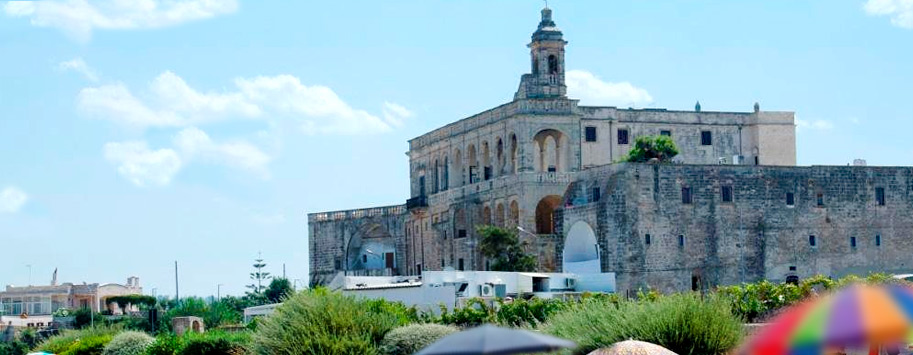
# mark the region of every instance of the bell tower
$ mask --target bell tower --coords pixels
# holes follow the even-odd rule
[[[522,75],[520,86],[514,99],[539,98],[566,98],[565,71],[565,47],[567,42],[563,39],[563,35],[552,19],[552,10],[547,7],[541,10],[541,20],[536,31],[532,35],[529,45],[531,58],[531,73]]]

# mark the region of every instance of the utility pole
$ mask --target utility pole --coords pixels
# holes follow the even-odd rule
[[[220,289],[223,284],[218,284],[217,287],[217,299],[220,300],[221,300],[220,291]]]
[[[286,266],[284,262],[283,264],[283,279],[287,279],[286,276]]]
[[[32,285],[31,280],[31,276],[32,266],[31,264],[27,264],[26,266],[28,269],[28,285],[30,286]]]
[[[178,270],[178,264],[176,260],[175,263],[175,294],[176,300],[178,303],[180,302],[179,293]]]

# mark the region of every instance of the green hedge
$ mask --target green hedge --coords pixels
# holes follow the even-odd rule
[[[156,340],[144,332],[127,331],[117,334],[105,347],[102,355],[141,355],[145,354],[145,350]]]
[[[631,339],[645,341],[663,346],[679,354],[721,354],[729,352],[739,344],[742,334],[742,321],[731,313],[729,300],[716,296],[703,297],[698,294],[686,293],[659,297],[654,301],[647,300],[614,302],[601,299],[588,300],[556,313],[543,328],[545,332],[577,342],[579,346],[574,353],[585,354],[620,341]]]
[[[269,316],[263,319],[258,325],[253,338],[252,351],[259,354],[378,354],[378,345],[388,331],[400,326],[417,321],[416,312],[402,304],[378,300],[364,300],[321,289],[302,291],[289,298]]]

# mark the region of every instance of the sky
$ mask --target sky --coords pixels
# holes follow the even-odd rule
[[[60,1],[0,1],[0,263],[0,285],[48,284],[55,268],[62,282],[125,282],[128,276],[137,275],[147,294],[174,295],[174,261],[179,262],[180,295],[243,294],[255,259],[261,254],[270,273],[307,283],[307,213],[400,204],[408,197],[407,139],[511,100],[529,64],[528,43],[544,3],[533,0],[477,1],[422,0],[360,1],[120,0],[64,0]],[[763,110],[796,111],[799,165],[844,165],[862,157],[871,165],[913,165],[913,112],[913,0],[599,1],[554,0],[548,3],[568,43],[566,57],[568,93],[583,104],[692,110],[698,99],[704,111],[750,111],[757,101]]]

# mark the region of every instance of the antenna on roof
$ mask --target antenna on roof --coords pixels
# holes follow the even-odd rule
[[[545,8],[548,8],[548,0],[543,0],[545,5]]]

